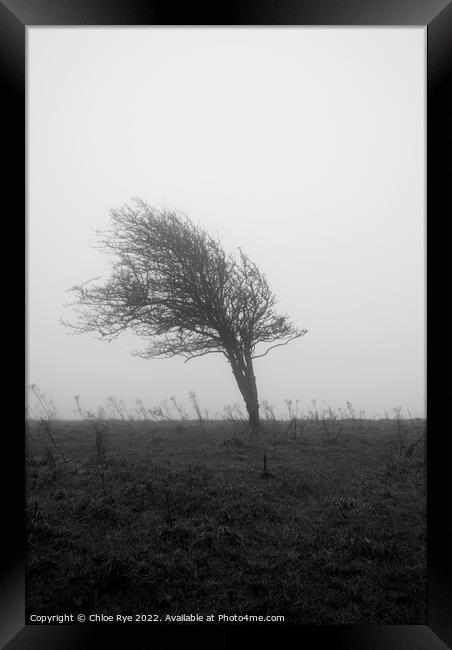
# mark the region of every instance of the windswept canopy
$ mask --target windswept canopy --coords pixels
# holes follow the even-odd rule
[[[220,351],[230,358],[231,351],[254,358],[267,354],[269,350],[304,335],[307,330],[299,330],[284,316],[274,312],[275,299],[264,276],[241,249],[236,257],[225,252],[219,241],[178,211],[154,209],[141,200],[136,200],[132,206],[124,206],[111,212],[111,227],[98,235],[99,248],[112,254],[114,259],[111,278],[99,284],[97,279],[71,288],[77,298],[75,306],[79,314],[79,322],[71,326],[76,333],[95,332],[110,341],[127,328],[147,340],[147,348],[135,354],[147,358],[183,356],[187,359]]]

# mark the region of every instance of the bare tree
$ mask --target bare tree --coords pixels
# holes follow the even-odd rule
[[[247,408],[252,433],[260,427],[258,394],[253,366],[254,358],[265,356],[271,350],[305,334],[308,330],[298,330],[285,316],[277,315],[273,309],[276,301],[263,274],[240,248],[237,258],[226,253],[218,240],[177,211],[155,209],[138,198],[133,203],[111,211],[110,229],[97,233],[99,249],[114,256],[111,276],[101,284],[96,283],[98,278],[71,288],[78,299],[72,305],[80,315],[76,324],[62,322],[76,333],[97,332],[103,339],[112,340],[127,328],[148,340],[147,349],[133,353],[143,358],[165,358],[181,355],[187,360],[212,353],[222,353],[227,358]]]

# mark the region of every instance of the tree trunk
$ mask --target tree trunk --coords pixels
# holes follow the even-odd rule
[[[261,425],[260,426],[259,406],[257,389],[252,360],[250,352],[246,352],[245,355],[246,366],[245,375],[246,375],[249,387],[249,392],[248,401],[246,402],[249,419],[251,434],[257,433],[260,429]]]
[[[228,356],[232,369],[240,391],[245,402],[248,415],[250,431],[251,435],[258,433],[261,427],[260,423],[259,406],[256,382],[250,352],[244,355],[232,354]]]
[[[247,401],[245,398],[246,407],[247,409],[251,434],[258,433],[260,428],[259,404],[255,395],[250,395]]]

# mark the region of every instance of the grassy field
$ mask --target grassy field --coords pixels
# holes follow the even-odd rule
[[[204,429],[197,422],[105,421],[58,421],[50,423],[29,422],[27,465],[27,540],[26,603],[28,613],[88,612],[162,614],[283,614],[286,623],[323,624],[426,624],[426,549],[424,423],[344,419],[332,439],[318,421],[305,421],[302,435],[290,433],[287,422],[265,422],[266,431],[252,441],[237,421],[205,421]]]

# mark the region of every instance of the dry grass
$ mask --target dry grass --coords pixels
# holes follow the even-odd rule
[[[52,421],[53,442],[70,462],[63,462],[58,454],[46,457],[47,431],[37,422],[29,422],[27,525],[27,610],[37,613],[104,611],[110,613],[183,613],[284,614],[288,623],[383,624],[426,624],[425,471],[421,424],[404,422],[402,448],[399,420],[368,421],[361,417],[341,418],[339,427],[333,413],[326,425],[318,418],[303,420],[303,436],[294,437],[290,422],[267,421],[267,434],[250,441],[240,421],[228,420],[168,421],[108,420],[108,446],[100,449],[94,421]]]

